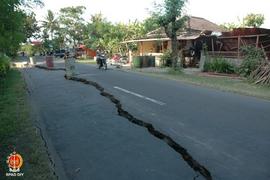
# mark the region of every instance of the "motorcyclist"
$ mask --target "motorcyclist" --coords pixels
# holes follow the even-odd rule
[[[99,66],[99,70],[101,66],[100,63],[101,65],[100,60],[100,52],[99,48],[96,52],[96,57],[97,65]]]
[[[97,64],[99,65],[99,69],[101,69],[104,65],[105,71],[107,68],[106,58],[107,60],[105,51],[101,50],[97,50]]]

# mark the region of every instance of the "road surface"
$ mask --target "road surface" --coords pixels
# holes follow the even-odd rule
[[[186,84],[169,80],[164,80],[133,73],[129,73],[117,70],[102,71],[91,65],[77,64],[76,69],[79,77],[96,82],[121,101],[122,107],[135,117],[151,124],[157,129],[172,138],[186,149],[192,156],[196,160],[211,172],[213,179],[221,180],[238,179],[252,180],[256,179],[265,180],[270,179],[270,102],[263,100]],[[33,68],[24,70],[24,74],[29,87],[30,97],[36,108],[41,120],[44,124],[44,128],[54,150],[59,158],[67,179],[185,179],[192,179],[199,174],[193,171],[178,153],[177,153],[165,143],[151,135],[146,130],[131,123],[122,117],[118,116],[115,106],[107,99],[99,94],[95,88],[78,82],[64,80],[64,71],[47,71]],[[201,175],[198,179],[204,179]],[[63,66],[60,62],[59,66]]]

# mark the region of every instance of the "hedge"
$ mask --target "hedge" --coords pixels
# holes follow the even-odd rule
[[[10,58],[8,56],[1,54],[0,55],[0,76],[2,76],[7,75],[5,74],[9,71],[10,67]]]

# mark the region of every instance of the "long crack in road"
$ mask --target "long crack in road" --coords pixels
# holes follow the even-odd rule
[[[126,119],[130,122],[139,126],[142,127],[146,128],[150,134],[166,143],[168,145],[176,152],[181,155],[181,156],[184,160],[195,172],[199,172],[204,178],[208,180],[212,180],[212,177],[210,172],[206,167],[202,165],[191,156],[186,149],[174,140],[169,136],[155,129],[153,125],[137,118],[135,117],[130,113],[125,110],[122,106],[121,102],[111,94],[105,91],[105,89],[100,85],[96,82],[88,80],[83,78],[79,78],[74,76],[72,77],[68,77],[65,75],[66,80],[70,80],[83,83],[87,85],[90,85],[94,87],[99,91],[101,95],[107,98],[114,104],[117,109],[118,115],[125,118]],[[42,66],[35,66],[38,68],[46,70],[66,70],[63,68],[49,68]]]

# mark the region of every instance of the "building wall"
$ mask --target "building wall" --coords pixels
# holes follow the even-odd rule
[[[171,49],[171,45],[170,41],[159,42],[155,41],[147,41],[143,42],[139,42],[138,45],[138,52],[133,53],[139,55],[143,55],[151,53],[162,53],[168,49]]]
[[[138,48],[140,56],[141,55],[142,55],[155,52],[155,47],[154,49],[155,42],[151,41],[149,42],[139,42]]]
[[[96,56],[96,52],[94,50],[87,48],[85,50],[86,55],[92,58]]]

